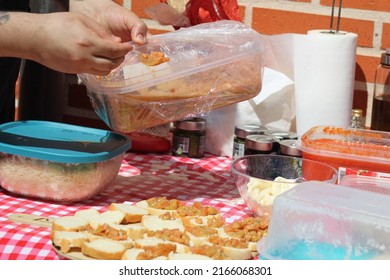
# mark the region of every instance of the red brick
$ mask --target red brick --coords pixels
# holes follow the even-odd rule
[[[367,112],[368,96],[368,91],[366,90],[355,90],[353,96],[353,109],[362,109],[363,113],[363,116],[366,116]]]
[[[361,55],[357,55],[356,60],[357,64],[356,67],[355,76],[355,80],[365,82],[373,83],[375,80],[375,73],[376,69],[380,62],[380,58],[378,57],[365,56]]]
[[[390,1],[386,0],[345,0],[343,1],[342,2],[342,8],[349,8],[365,10],[379,11],[390,12]],[[332,6],[332,0],[321,0],[319,4],[327,6]],[[335,5],[337,6],[339,5],[339,1],[335,1]]]
[[[306,34],[308,30],[319,29],[323,29],[330,30],[330,16],[304,13],[253,7],[252,16],[252,27],[260,33],[265,34],[271,34],[294,33]],[[358,46],[363,47],[373,47],[374,21],[343,18],[340,23],[340,30],[356,33],[358,34]],[[333,30],[337,27],[334,25]]]
[[[382,29],[382,33],[381,48],[383,49],[390,48],[390,23],[383,23]],[[390,18],[390,15],[389,16]]]

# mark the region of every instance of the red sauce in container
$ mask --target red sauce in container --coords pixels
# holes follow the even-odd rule
[[[330,164],[337,169],[342,168],[352,168],[362,170],[367,170],[390,173],[390,133],[388,132],[360,129],[346,129],[337,127],[325,126],[317,126],[306,132],[301,138],[302,157]]]

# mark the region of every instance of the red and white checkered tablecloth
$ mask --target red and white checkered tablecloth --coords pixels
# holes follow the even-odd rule
[[[86,201],[72,204],[63,204],[37,200],[14,195],[0,188],[0,260],[61,259],[52,248],[50,238],[51,229],[43,227],[14,223],[8,219],[9,214],[20,213],[40,215],[46,217],[56,217],[74,214],[77,210],[93,207],[105,211],[110,203],[133,202],[157,196],[164,196],[190,202],[198,201],[204,204],[216,207],[221,212],[228,223],[238,219],[252,215],[251,211],[247,208],[240,196],[232,180],[230,170],[231,158],[208,155],[201,159],[180,158],[167,155],[136,154],[127,153],[123,161],[118,176],[114,183],[96,196]]]

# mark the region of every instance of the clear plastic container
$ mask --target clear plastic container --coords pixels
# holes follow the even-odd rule
[[[301,137],[301,148],[303,158],[311,159],[323,162],[331,165],[340,171],[345,170],[345,168],[352,168],[358,170],[369,170],[377,172],[381,172],[390,173],[390,132],[377,131],[351,128],[346,129],[344,128],[328,126],[318,126],[312,128]]]
[[[259,241],[258,248],[260,259],[267,259],[274,260],[278,259],[291,260],[345,260],[390,259],[390,217],[389,212],[390,196],[322,182],[311,181],[299,184],[292,189],[280,195],[275,199],[274,203],[267,236]]]
[[[362,190],[374,192],[384,194],[390,195],[390,177],[385,178],[366,176],[368,175],[345,175],[339,184],[345,186],[351,187]]]
[[[94,109],[97,113],[113,130],[126,133],[140,130],[174,121],[206,114],[212,110],[218,108],[249,99],[257,95],[261,89],[266,45],[265,40],[259,33],[239,22],[233,21],[219,21],[194,26],[150,37],[146,45],[136,46],[126,57],[125,62],[108,76],[100,77],[88,74],[78,75],[86,86]],[[140,57],[151,52],[161,52],[170,60],[155,66],[147,66],[141,62]]]
[[[13,122],[0,125],[0,186],[10,192],[20,195],[42,199],[66,202],[80,201],[93,197],[115,180],[122,162],[125,153],[130,147],[130,140],[124,135],[103,130],[52,122],[40,121],[26,121],[22,122]]]

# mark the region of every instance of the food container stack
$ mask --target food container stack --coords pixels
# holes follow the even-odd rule
[[[265,40],[259,33],[239,22],[226,20],[202,24],[150,37],[144,46],[136,46],[126,57],[125,62],[108,76],[103,77],[86,74],[78,75],[86,86],[94,109],[100,117],[112,130],[125,133],[141,130],[174,121],[206,114],[211,110],[249,99],[255,96],[260,92],[262,85],[262,77],[264,66]]]

